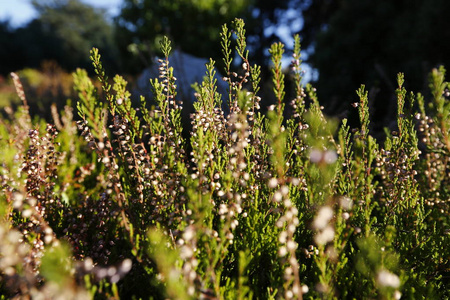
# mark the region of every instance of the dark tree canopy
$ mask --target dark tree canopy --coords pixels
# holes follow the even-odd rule
[[[93,46],[101,49],[105,61],[111,71],[117,71],[119,62],[117,48],[115,44],[112,24],[108,23],[104,12],[84,3],[79,0],[35,0],[31,2],[38,12],[38,17],[22,27],[14,28],[6,21],[0,21],[0,38],[1,46],[0,53],[4,59],[4,63],[0,67],[0,74],[5,75],[12,71],[16,71],[24,67],[39,68],[43,61],[51,60],[56,62],[65,69],[71,71],[78,67],[90,69],[89,51]]]
[[[17,71],[26,67],[33,68],[39,68],[43,61],[50,60],[60,62],[64,61],[64,54],[61,45],[61,40],[51,32],[47,30],[39,19],[34,19],[25,26],[20,28],[12,28],[7,20],[0,23],[0,56],[4,59],[0,67],[0,74],[4,76],[13,71]]]
[[[32,4],[38,12],[38,17],[31,21],[23,27],[13,28],[7,20],[0,22],[0,40],[1,44],[0,51],[1,56],[4,60],[0,67],[0,74],[5,75],[12,71],[16,71],[26,67],[39,68],[44,61],[54,61],[66,70],[71,71],[78,67],[92,69],[88,53],[93,46],[101,49],[103,56],[111,71],[118,71],[118,52],[115,44],[112,24],[108,23],[104,12],[84,3],[79,0],[33,0]]]
[[[89,52],[92,47],[96,47],[100,49],[108,64],[113,68],[117,66],[117,62],[114,58],[115,52],[113,29],[111,25],[106,20],[105,12],[83,3],[79,0],[33,0],[32,2],[39,14],[38,19],[43,26],[44,31],[48,34],[52,34],[60,40],[62,50],[65,55],[64,60],[60,62],[65,68],[71,70],[77,67],[86,67],[90,66],[89,57]]]
[[[10,25],[8,20],[0,21],[0,55],[3,59],[3,61],[0,65],[0,75],[5,75],[15,69],[17,61],[20,61],[21,56],[16,46],[16,35],[14,29]]]
[[[247,32],[249,39],[249,44],[258,62],[264,63],[263,49],[268,48],[275,35],[267,36],[264,31],[265,28],[276,25],[281,20],[282,14],[289,6],[290,0],[273,1],[269,0],[260,1],[244,0],[204,0],[200,1],[180,0],[125,0],[120,14],[116,19],[118,41],[121,43],[121,52],[123,56],[128,57],[133,53],[141,58],[129,64],[132,68],[139,70],[139,65],[148,64],[148,57],[158,54],[159,46],[159,41],[165,34],[174,42],[175,46],[192,55],[203,57],[212,57],[217,63],[221,63],[221,53],[220,38],[221,26],[225,23],[229,23],[237,17],[245,19]]]
[[[394,94],[396,73],[404,71],[407,88],[422,92],[427,85],[427,75],[433,67],[442,64],[448,67],[450,63],[450,18],[446,15],[450,8],[450,2],[446,0],[427,0],[401,1],[381,0],[377,1],[365,0],[313,0],[303,12],[305,24],[302,31],[303,43],[313,49],[310,62],[320,73],[316,84],[321,100],[331,107],[349,108],[349,103],[356,101],[355,91],[362,83],[372,90],[371,98],[373,105],[376,121],[383,121],[383,118],[396,111],[390,96]]]

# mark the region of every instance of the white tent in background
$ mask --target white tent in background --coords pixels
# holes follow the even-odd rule
[[[169,57],[169,64],[174,70],[174,75],[177,79],[176,83],[177,87],[177,97],[185,102],[188,101],[192,103],[196,101],[194,94],[195,92],[191,85],[197,82],[201,84],[206,73],[206,69],[205,65],[210,61],[204,58],[199,58],[185,53],[180,50],[175,50]],[[143,95],[152,98],[152,89],[149,78],[159,78],[159,64],[155,58],[154,64],[142,72],[137,81],[135,92],[139,95]],[[216,70],[217,90],[220,94],[225,95],[227,94],[228,84],[222,80],[220,73]]]

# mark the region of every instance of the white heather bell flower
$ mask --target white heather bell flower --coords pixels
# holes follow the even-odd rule
[[[279,241],[280,243],[285,244],[287,240],[288,235],[286,231],[282,231],[279,236]]]
[[[288,252],[286,246],[282,246],[281,248],[280,246],[279,252],[280,253],[278,253],[280,257],[282,257],[286,256]]]
[[[289,240],[286,245],[288,250],[290,250],[291,251],[296,249],[297,247],[297,243],[295,241]]]
[[[324,229],[332,218],[334,213],[331,207],[327,206],[324,206],[319,209],[318,213],[313,222],[313,225],[314,229],[319,230]]]
[[[305,294],[309,292],[309,287],[306,285],[302,285],[301,290],[302,288],[302,293]]]
[[[282,199],[282,195],[281,193],[277,191],[278,192],[275,192],[273,196],[273,200],[276,202],[280,202]]]
[[[314,163],[319,163],[322,159],[323,154],[320,150],[313,148],[310,153],[310,161]]]
[[[268,183],[269,188],[275,188],[278,184],[278,180],[275,178],[271,178]]]
[[[318,149],[314,148],[313,148],[310,153],[310,161],[313,163],[323,163],[330,164],[335,163],[338,157],[336,151],[332,150],[322,151]]]
[[[394,299],[398,300],[401,299],[402,294],[401,293],[400,291],[396,290],[394,293]]]
[[[335,233],[334,228],[330,226],[328,226],[322,231],[316,234],[314,238],[316,243],[319,245],[324,245],[328,243],[329,242],[333,241]]]
[[[383,269],[378,272],[376,280],[378,284],[382,287],[391,287],[397,289],[400,285],[400,280],[398,276],[388,271]]]
[[[353,206],[353,200],[348,197],[344,196],[341,196],[339,199],[339,203],[342,208],[342,209],[347,210],[351,210],[351,209]]]
[[[342,212],[342,217],[344,220],[348,220],[350,218],[350,214],[348,212],[344,212],[343,214]]]
[[[186,246],[184,246],[183,248],[182,246],[180,253],[180,257],[183,259],[191,258],[194,254],[194,252],[190,247]]]
[[[224,204],[220,204],[219,211],[219,215],[225,215],[228,211],[228,207]]]
[[[327,150],[329,151],[326,151],[323,158],[324,160],[327,164],[331,164],[335,162],[337,162],[336,161],[338,157],[336,152],[332,150]]]
[[[195,231],[193,226],[189,226],[185,229],[185,233],[184,231],[183,236],[184,240],[188,242],[189,241],[193,239],[195,235]]]

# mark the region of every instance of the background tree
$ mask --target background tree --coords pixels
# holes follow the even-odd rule
[[[371,90],[371,100],[373,101],[374,119],[380,125],[386,125],[385,121],[392,119],[391,113],[395,112],[394,103],[390,97],[395,88],[392,84],[398,72],[404,72],[408,90],[423,91],[428,84],[427,75],[431,68],[440,64],[450,66],[450,31],[450,19],[444,13],[450,9],[450,2],[445,0],[417,1],[398,1],[382,0],[378,1],[362,0],[320,0],[303,2],[311,2],[303,12],[304,26],[302,30],[303,42],[311,51],[310,63],[320,72],[316,83],[320,99],[331,109],[347,109],[356,98],[355,90],[363,83]]]
[[[61,65],[67,66],[66,62],[69,56],[64,50],[61,38],[52,31],[48,29],[48,27],[40,18],[36,18],[28,23],[27,25],[21,28],[17,28],[14,33],[15,38],[14,41],[15,47],[20,56],[17,60],[15,60],[16,67],[13,71],[24,68],[40,68],[44,61],[54,61]]]
[[[120,43],[121,55],[128,59],[128,71],[137,72],[150,64],[148,59],[159,52],[159,42],[164,35],[169,36],[176,46],[185,52],[200,57],[211,57],[221,64],[220,31],[224,23],[230,23],[235,17],[242,17],[246,22],[247,35],[249,36],[249,46],[257,62],[263,64],[267,63],[267,56],[264,52],[275,38],[277,33],[267,34],[264,29],[277,26],[282,18],[283,12],[287,10],[292,2],[288,0],[274,1],[266,0],[262,1],[242,0],[200,0],[196,1],[184,0],[174,0],[170,1],[164,0],[124,0],[120,15],[115,20],[117,31],[117,39]]]
[[[4,58],[0,66],[0,75],[7,76],[11,72],[26,68],[24,67],[36,68],[40,67],[42,61],[51,59],[59,61],[62,57],[61,49],[59,46],[59,40],[52,33],[45,33],[41,22],[37,18],[21,28],[12,28],[8,20],[0,22],[0,57]]]
[[[15,30],[11,26],[9,20],[4,20],[0,22],[0,57],[5,58],[0,65],[0,75],[4,76],[13,70],[16,66],[16,62],[20,61],[21,55],[16,47],[15,42],[16,37]]]
[[[89,51],[93,46],[101,49],[103,56],[109,67],[109,71],[113,72],[118,71],[119,63],[117,48],[115,44],[112,24],[108,23],[104,11],[97,9],[78,0],[33,0],[32,4],[38,12],[38,16],[23,27],[13,28],[8,20],[0,21],[0,54],[3,59],[0,69],[0,75],[5,76],[11,72],[26,68],[40,68],[44,61],[54,61],[66,70],[71,71],[78,67],[91,69],[91,64],[89,58]]]
[[[113,27],[107,22],[104,10],[97,9],[78,0],[33,0],[32,3],[39,14],[37,20],[44,35],[51,36],[59,42],[59,55],[55,55],[57,62],[63,67],[68,70],[73,70],[78,67],[86,68],[90,69],[89,52],[92,47],[96,47],[100,49],[106,62],[111,69],[118,69],[117,51],[114,42]],[[39,40],[38,44],[43,44]]]

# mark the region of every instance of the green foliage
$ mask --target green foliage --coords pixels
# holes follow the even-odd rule
[[[71,255],[68,245],[64,244],[62,244],[55,246],[51,247],[47,250],[42,258],[41,263],[41,274],[47,281],[54,282],[62,289],[70,283],[65,281],[71,278],[72,262],[70,261]]]
[[[314,86],[301,84],[300,39],[295,37],[291,69],[295,84],[290,107],[285,107],[285,76],[280,66],[284,46],[278,42],[271,46],[273,87],[277,102],[264,114],[260,108],[260,66],[250,64],[243,20],[237,19],[232,23],[233,32],[223,25],[221,34],[228,95],[218,93],[214,59],[206,63],[204,80],[194,87],[197,99],[190,120],[190,139],[183,135],[182,104],[177,97],[177,83],[169,57],[172,46],[168,37],[160,39],[163,58],[159,60],[159,76],[151,80],[156,107],[148,107],[144,96],[139,107],[133,107],[125,78],[118,75],[109,80],[98,49],[92,49],[91,58],[101,86],[97,90],[85,70],[79,69],[73,74],[79,119],[75,121],[69,104],[61,111],[52,106],[53,125],[30,117],[28,102],[18,76],[13,73],[13,80],[22,103],[16,112],[9,108],[0,122],[0,155],[5,159],[0,167],[0,278],[0,291],[4,298],[13,297],[127,299],[131,298],[176,299],[363,299],[374,298],[387,299],[410,298],[445,299],[449,297],[449,225],[448,202],[450,181],[448,176],[450,112],[448,87],[444,68],[434,69],[429,77],[432,99],[406,92],[404,74],[398,74],[396,129],[386,130],[386,140],[381,144],[372,136],[369,94],[364,85],[357,91],[359,126],[352,128],[346,119],[339,122],[324,115]],[[239,68],[231,64],[235,57],[243,62]],[[198,2],[199,7],[210,2]]]

